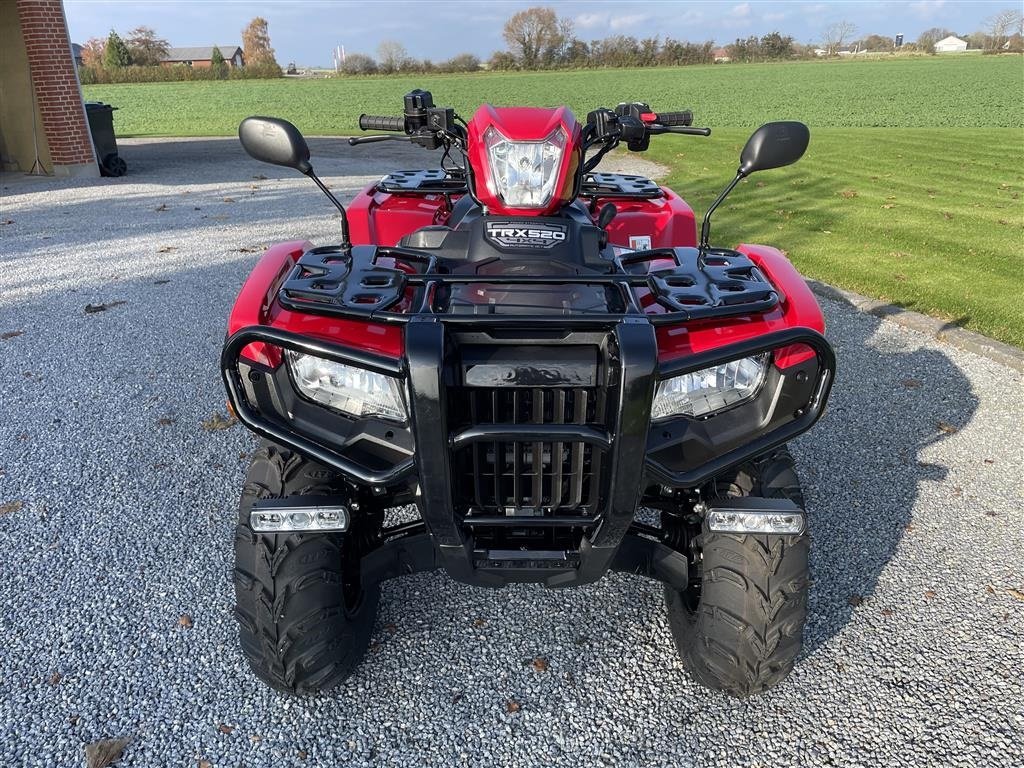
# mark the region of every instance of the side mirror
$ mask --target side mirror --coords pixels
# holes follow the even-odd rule
[[[246,152],[253,158],[263,162],[288,167],[309,175],[312,169],[309,159],[310,155],[308,146],[300,131],[291,123],[283,119],[253,116],[244,119],[239,126],[239,140]]]
[[[792,164],[801,158],[805,152],[809,142],[810,135],[808,127],[803,123],[795,121],[781,121],[764,124],[752,134],[741,153],[739,171],[742,176],[746,176],[753,172],[772,169]]]

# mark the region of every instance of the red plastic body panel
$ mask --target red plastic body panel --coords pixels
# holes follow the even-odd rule
[[[290,311],[282,307],[276,300],[276,294],[281,283],[295,262],[312,244],[307,241],[293,241],[274,245],[266,251],[248,277],[237,298],[229,318],[228,335],[232,334],[244,327],[252,325],[268,325],[397,359],[403,354],[403,334],[400,326],[359,321]],[[280,350],[257,342],[247,346],[242,354],[249,360],[276,368],[281,362]]]
[[[543,216],[554,212],[573,199],[576,192],[574,188],[578,168],[582,161],[581,136],[582,128],[570,110],[565,107],[554,109],[523,107],[498,108],[483,104],[468,123],[468,155],[475,181],[475,191],[478,199],[491,213],[519,216]],[[542,141],[559,129],[564,133],[565,145],[558,177],[551,200],[542,208],[508,208],[501,200],[492,181],[485,138],[488,128],[493,128],[505,138],[514,141]]]
[[[675,247],[694,247],[697,243],[696,226],[694,212],[682,198],[667,188],[662,187],[664,197],[649,199],[624,199],[612,197],[598,199],[594,209],[599,210],[604,203],[614,203],[618,212],[607,228],[610,244],[626,247],[639,248],[629,242],[631,237],[650,238],[650,248]]]
[[[660,361],[667,361],[710,350],[786,328],[803,327],[824,333],[825,328],[824,317],[814,296],[804,280],[786,257],[777,249],[761,245],[740,244],[737,249],[757,264],[776,288],[780,296],[780,303],[771,311],[754,315],[691,322],[678,325],[657,327],[657,337]],[[775,364],[781,368],[786,368],[813,357],[813,351],[801,344],[775,352]]]
[[[371,245],[394,246],[406,235],[426,226],[444,224],[450,213],[445,198],[441,195],[397,195],[378,191],[376,182],[358,194],[347,208],[351,241],[357,245]]]

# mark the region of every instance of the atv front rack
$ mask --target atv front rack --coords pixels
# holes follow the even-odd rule
[[[644,315],[655,325],[760,313],[773,309],[779,302],[779,294],[754,262],[740,252],[724,249],[664,248],[629,253],[609,262],[607,274],[530,276],[501,274],[454,273],[428,252],[399,247],[355,246],[348,252],[334,246],[311,249],[302,255],[278,291],[281,305],[297,311],[400,324],[421,316],[443,316],[446,322],[480,323],[482,318],[500,324],[538,323],[563,325],[567,319],[591,325],[614,323],[626,316]],[[477,284],[491,289],[503,286],[588,286],[605,288],[609,298],[606,312],[571,309],[565,313],[451,314],[445,304],[446,288],[458,284]],[[659,306],[654,313],[640,306],[645,294]]]
[[[425,169],[393,172],[383,177],[377,184],[377,191],[393,194],[414,195],[462,195],[468,193],[467,179],[463,173],[437,169]],[[583,176],[580,192],[582,198],[652,199],[663,197],[664,193],[656,182],[643,176],[628,174],[602,173],[588,173]]]

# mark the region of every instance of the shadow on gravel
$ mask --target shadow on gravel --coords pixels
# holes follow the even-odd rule
[[[5,196],[70,187],[109,187],[113,194],[120,184],[156,184],[176,187],[193,183],[234,183],[250,181],[259,176],[284,179],[301,178],[296,172],[258,162],[247,156],[236,137],[189,139],[123,139],[118,141],[119,154],[128,164],[127,175],[117,178],[80,178],[68,180],[49,177],[30,177],[22,173],[8,172],[0,173],[0,188]],[[378,144],[350,147],[344,137],[307,138],[314,167],[322,177],[339,173],[357,174],[378,172],[385,157],[383,172],[404,167],[435,167],[441,155],[398,142],[387,143],[387,152],[382,152]]]
[[[968,425],[979,405],[968,378],[941,352],[929,348],[908,350],[885,334],[877,334],[882,320],[852,309],[846,302],[821,301],[829,319],[829,339],[837,349],[838,371],[827,414],[815,428],[795,443],[799,472],[806,490],[813,540],[811,613],[805,638],[805,655],[813,652],[843,629],[859,606],[871,598],[882,571],[894,555],[904,533],[913,528],[912,514],[921,484],[946,480],[947,467],[922,460],[922,451]]]

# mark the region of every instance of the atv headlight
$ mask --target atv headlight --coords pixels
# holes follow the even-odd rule
[[[403,422],[407,420],[407,411],[403,400],[399,381],[392,377],[363,369],[286,349],[286,356],[294,382],[298,390],[304,397],[350,416],[359,417],[373,416]]]
[[[769,353],[764,353],[756,356],[744,358],[668,379],[659,382],[652,409],[652,420],[656,420],[685,415],[696,416],[711,414],[751,399],[758,393],[765,379],[769,361]]]
[[[558,128],[542,141],[510,141],[492,126],[483,133],[490,169],[491,191],[511,208],[542,208],[548,204],[554,193],[566,143],[566,135],[562,129]]]

